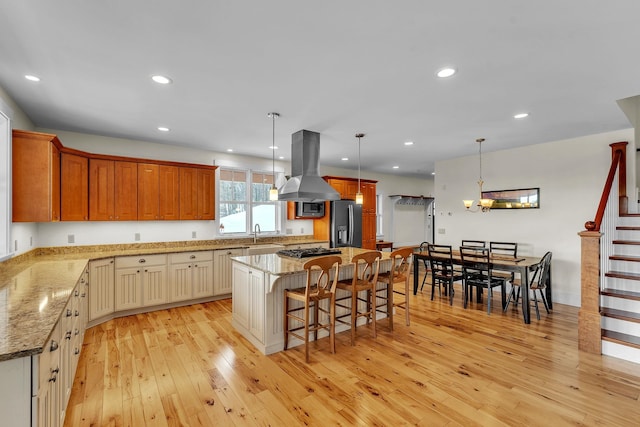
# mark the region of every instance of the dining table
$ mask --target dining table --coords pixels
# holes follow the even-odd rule
[[[520,274],[521,283],[524,288],[522,293],[522,302],[524,323],[530,324],[530,312],[529,291],[528,287],[530,272],[534,271],[542,261],[542,257],[532,256],[520,256],[514,257],[496,254],[491,254],[491,268],[496,270],[513,272]],[[425,261],[430,261],[429,252],[425,249],[417,248],[414,252],[413,269],[413,294],[417,294],[419,278],[419,270],[420,260]],[[552,308],[550,273],[546,286],[546,296],[550,308]],[[461,265],[461,259],[459,250],[452,250],[453,264]]]

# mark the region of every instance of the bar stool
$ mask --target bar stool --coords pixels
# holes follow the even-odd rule
[[[331,352],[335,354],[335,298],[340,264],[342,260],[340,256],[325,256],[312,259],[306,262],[303,267],[307,272],[306,286],[302,288],[284,290],[284,351],[288,348],[289,334],[304,341],[305,347],[305,361],[309,363],[309,332],[314,331],[314,340],[318,340],[318,329],[325,329],[329,331]],[[303,305],[290,309],[290,300],[301,301]],[[293,319],[303,324],[290,329],[289,319]],[[319,317],[319,312],[328,315],[328,323],[322,323]],[[320,301],[328,300],[327,310],[320,306]],[[311,306],[313,306],[313,320],[309,317]],[[297,331],[304,329],[304,333],[300,335]]]
[[[395,250],[391,252],[390,257],[392,260],[392,266],[390,271],[378,274],[378,282],[386,283],[386,289],[385,296],[381,296],[377,295],[378,299],[383,299],[383,304],[376,307],[378,311],[383,312],[388,316],[390,330],[393,330],[393,322],[394,308],[399,307],[405,309],[405,321],[407,326],[410,326],[409,305],[410,277],[413,258],[413,248],[409,247]],[[396,294],[402,296],[401,300],[396,302],[394,298]],[[403,284],[402,290],[396,288],[394,284]],[[385,307],[385,310],[379,310],[378,307]]]
[[[375,292],[378,279],[379,267],[379,262],[382,256],[379,251],[370,251],[354,256],[351,261],[354,265],[352,279],[338,281],[337,288],[349,293],[350,294],[336,300],[336,311],[339,307],[344,310],[348,310],[348,313],[336,316],[336,321],[350,326],[351,334],[351,345],[355,345],[356,325],[358,317],[367,317],[367,324],[371,319],[372,325],[372,336],[376,339],[376,311]],[[358,304],[359,301],[364,303],[365,307],[364,311],[359,311]],[[362,298],[358,296],[361,291],[366,291],[366,298]],[[348,299],[350,299],[350,304],[346,304]],[[347,318],[351,320],[342,320]]]

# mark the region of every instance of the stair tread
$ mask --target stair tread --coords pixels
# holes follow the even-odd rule
[[[601,291],[601,295],[617,297],[625,299],[640,300],[640,292],[629,291],[627,290],[622,290],[606,288]]]
[[[615,254],[617,255],[612,255],[608,258],[611,260],[629,261],[632,262],[640,262],[640,256],[620,255]]]
[[[634,240],[613,240],[612,243],[615,244],[634,245],[640,245],[640,241]]]
[[[601,313],[603,316],[621,319],[640,323],[640,313],[631,312],[622,310],[615,309],[603,307],[601,309]]]
[[[605,276],[610,277],[627,279],[634,280],[640,280],[640,273],[633,273],[618,271],[610,271],[605,274]]]
[[[602,329],[602,339],[605,340],[629,346],[640,349],[640,337],[613,331]]]
[[[623,214],[625,213],[620,213],[619,216],[622,217],[640,217],[640,213],[629,213]]]
[[[617,226],[616,229],[619,230],[625,230],[636,231],[640,231],[640,226]]]

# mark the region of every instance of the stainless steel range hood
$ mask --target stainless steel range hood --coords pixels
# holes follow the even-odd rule
[[[291,177],[279,190],[279,200],[312,202],[316,201],[335,200],[340,200],[340,194],[319,176],[320,133],[306,130],[301,130],[292,134],[291,155]]]

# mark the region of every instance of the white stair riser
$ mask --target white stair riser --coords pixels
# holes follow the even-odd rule
[[[617,290],[638,291],[640,288],[640,281],[623,279],[617,278],[607,277],[605,283],[605,288],[615,289]]]
[[[633,312],[636,313],[640,313],[640,301],[637,301],[625,299],[606,296],[601,297],[601,303],[602,307],[612,308],[614,309]]]
[[[621,226],[635,226],[640,227],[640,217],[630,217],[620,216],[616,222],[616,225]]]
[[[640,323],[630,322],[626,321],[603,316],[601,324],[603,329],[640,337]]]
[[[615,260],[610,260],[609,269],[611,271],[616,271],[630,273],[640,273],[640,262],[635,262]],[[639,288],[640,286],[640,281],[636,281]]]
[[[638,245],[614,244],[614,253],[612,254],[619,255],[640,256],[640,245]]]
[[[633,347],[625,346],[602,340],[602,354],[613,357],[636,363],[640,360],[640,350]]]
[[[640,240],[640,231],[632,230],[616,230],[615,235],[615,239],[618,240],[636,240],[634,241]]]

